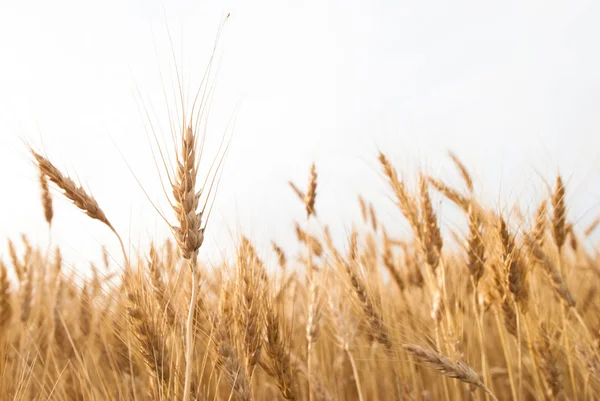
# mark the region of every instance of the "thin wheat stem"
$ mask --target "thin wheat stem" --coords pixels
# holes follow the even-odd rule
[[[186,327],[186,349],[185,358],[186,362],[184,388],[184,399],[189,399],[191,388],[191,379],[193,363],[194,347],[194,320],[199,288],[199,275],[198,270],[194,267],[190,266],[192,273],[192,291],[190,299],[189,309]],[[189,261],[190,265],[193,261]]]
[[[355,383],[358,395],[358,397],[359,401],[364,401],[362,393],[362,389],[359,375],[355,360],[352,354],[352,353],[348,347],[345,347],[345,351],[349,359],[352,369]]]
[[[505,334],[504,333],[503,326],[500,319],[499,314],[497,309],[494,310],[494,315],[498,332],[500,338],[509,378],[509,383],[513,399],[516,400],[518,399],[517,394],[512,366],[510,362],[510,356]]]

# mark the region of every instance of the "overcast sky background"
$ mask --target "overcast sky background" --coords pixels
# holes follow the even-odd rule
[[[600,213],[600,54],[598,50],[600,3],[593,1],[433,2],[411,1],[280,1],[258,0],[202,1],[108,0],[97,2],[68,0],[44,1],[26,0],[0,3],[0,187],[0,238],[17,237],[23,231],[34,241],[46,245],[48,238],[40,203],[37,174],[23,142],[42,150],[58,167],[81,179],[131,246],[143,248],[151,238],[165,239],[169,232],[125,164],[124,157],[151,198],[173,219],[160,185],[140,107],[146,107],[166,129],[158,135],[169,141],[163,83],[173,107],[173,85],[176,79],[172,49],[190,92],[202,77],[220,22],[230,12],[218,49],[219,75],[208,128],[209,149],[222,138],[228,121],[239,103],[233,140],[203,253],[212,258],[231,244],[230,238],[240,231],[256,239],[264,251],[272,238],[293,245],[293,220],[303,220],[303,208],[287,185],[287,179],[305,186],[311,161],[316,163],[319,174],[317,210],[321,224],[330,224],[339,239],[352,227],[351,219],[359,220],[357,193],[374,202],[391,232],[408,234],[399,212],[393,208],[377,162],[377,150],[384,150],[408,182],[415,182],[415,172],[422,169],[455,185],[461,185],[445,152],[452,149],[470,169],[476,180],[476,191],[491,207],[520,199],[526,213],[535,208],[545,188],[541,177],[552,181],[559,170],[568,184],[569,217],[582,229]],[[117,256],[119,250],[107,229],[85,217],[57,195],[53,241],[61,245],[70,262],[81,266],[98,257],[103,243]],[[463,219],[446,204],[438,205],[445,228],[457,228]],[[2,244],[0,254],[8,255]]]

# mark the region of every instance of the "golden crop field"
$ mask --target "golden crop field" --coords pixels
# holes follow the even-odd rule
[[[554,184],[533,216],[502,212],[477,200],[469,171],[454,154],[449,154],[463,180],[463,188],[454,188],[424,173],[418,177],[418,188],[408,187],[384,152],[377,157],[400,219],[407,220],[413,236],[394,239],[387,229],[398,221],[380,221],[376,210],[362,196],[359,200],[363,222],[344,241],[344,247],[336,247],[327,227],[328,216],[319,215],[319,166],[308,167],[306,183],[290,183],[307,218],[295,224],[300,254],[289,254],[273,241],[279,265],[268,265],[249,237],[237,238],[236,253],[217,267],[199,264],[210,203],[211,184],[220,167],[219,159],[208,178],[198,175],[199,136],[193,118],[177,134],[177,161],[170,176],[172,239],[131,255],[123,248],[123,254],[93,269],[91,279],[82,281],[64,271],[60,248],[41,249],[23,237],[24,254],[17,254],[14,240],[8,242],[8,258],[0,263],[0,393],[3,400],[424,400],[591,400],[600,398],[600,304],[597,296],[600,274],[600,258],[582,245],[599,221],[582,232],[574,231],[565,199],[566,187],[560,176],[553,177]],[[52,198],[63,195],[90,218],[109,229],[122,244],[120,235],[91,193],[60,171],[54,161],[31,148],[31,156],[40,173],[41,205],[50,229],[54,218]],[[467,230],[443,237],[431,194],[442,194],[444,203],[463,212]]]
[[[162,3],[82,7],[74,1],[64,10],[48,1],[45,9],[29,5],[7,17],[0,9],[0,48],[8,61],[0,64],[0,134],[23,131],[21,148],[0,159],[14,185],[4,185],[0,245],[0,401],[577,401],[600,400],[600,267],[598,190],[572,181],[576,169],[593,159],[598,167],[599,87],[595,13],[582,6],[527,5],[513,18],[517,3],[503,7],[465,5],[423,6],[373,2],[313,2],[312,6],[236,3],[240,15],[233,66],[219,70],[224,56],[216,49],[229,14],[223,14],[204,74],[197,74],[195,56],[188,59],[183,50],[199,51],[198,43],[178,48],[170,33],[152,49],[160,75],[153,81],[142,25],[160,23]],[[512,202],[513,180],[503,187],[451,151],[446,154],[457,181],[425,167],[408,174],[410,143],[424,143],[424,163],[442,169],[438,156],[431,164],[425,159],[451,144],[477,155],[495,175],[506,166],[488,160],[502,160],[524,180],[521,167],[543,160],[557,167],[551,176],[535,175],[540,187]],[[246,122],[235,128],[241,100],[228,117],[211,108],[223,70],[227,99],[240,82],[250,81]],[[217,261],[206,244],[244,214],[282,229],[268,242],[245,226],[217,244]],[[122,174],[135,177],[152,217],[131,206],[132,186],[113,177],[120,167],[100,148],[107,131],[124,162]],[[78,152],[80,143],[95,152],[88,174],[66,173],[73,160],[57,154],[56,145]],[[233,177],[227,206],[241,208],[221,223],[212,218],[221,182]],[[207,29],[194,2],[186,2],[165,25],[187,24]],[[360,162],[376,168],[383,191],[358,189]],[[141,78],[133,92],[140,116],[132,115],[125,93],[126,66]],[[30,97],[47,128],[39,128],[39,141],[26,124]],[[101,231],[111,243],[90,235],[64,213],[63,205],[77,213],[74,218]],[[594,205],[583,211],[570,195],[580,189]],[[213,115],[227,122],[213,150]],[[19,235],[37,215],[42,231]],[[291,199],[282,199],[271,185],[278,179]],[[73,251],[90,264],[75,268]],[[346,203],[354,206],[355,221],[344,215]],[[139,245],[145,228],[152,245]],[[39,196],[23,196],[25,187],[39,191]],[[189,34],[192,41],[204,37],[201,30]],[[16,168],[20,158],[27,162],[29,170]],[[224,175],[225,167],[246,174]],[[485,199],[484,194],[498,195],[496,203]],[[103,195],[96,180],[105,178]],[[277,213],[293,213],[286,222]],[[237,155],[231,148],[241,138]],[[156,181],[145,173],[157,170]],[[130,222],[139,216],[141,229]]]

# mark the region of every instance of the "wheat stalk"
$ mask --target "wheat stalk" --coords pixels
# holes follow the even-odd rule
[[[189,401],[191,392],[191,383],[193,348],[194,319],[200,282],[200,271],[197,267],[197,259],[199,250],[204,240],[204,227],[202,227],[203,209],[199,211],[199,201],[202,191],[197,193],[196,185],[198,170],[196,153],[197,143],[197,137],[190,124],[182,133],[180,151],[178,155],[175,179],[172,183],[172,189],[174,200],[173,208],[179,225],[171,227],[181,254],[186,261],[192,274],[192,289],[186,326],[186,365],[184,385],[183,401]]]

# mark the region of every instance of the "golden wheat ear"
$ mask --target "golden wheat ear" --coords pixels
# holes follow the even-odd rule
[[[0,260],[0,331],[1,333],[10,322],[13,314],[11,301],[11,297],[10,282],[8,278],[8,274],[7,269],[4,263]]]
[[[466,167],[458,157],[456,154],[450,151],[448,154],[452,161],[459,171],[460,175],[468,189],[469,193],[473,193],[474,188],[472,179]]]
[[[94,197],[89,194],[80,186],[76,185],[73,180],[59,171],[48,159],[32,150],[31,150],[40,171],[52,182],[62,190],[63,194],[77,206],[81,210],[90,217],[100,221],[106,225],[112,230],[116,231],[108,219],[103,211],[98,204]]]
[[[176,180],[173,184],[173,195],[175,200],[174,209],[178,222],[178,227],[174,227],[176,240],[184,259],[195,262],[198,252],[203,240],[201,228],[201,222],[202,216],[198,212],[199,198],[196,194],[197,167],[196,158],[196,137],[191,127],[187,127],[182,137],[180,155],[177,164],[177,169]]]
[[[426,366],[437,371],[441,375],[456,379],[466,383],[480,388],[486,392],[492,399],[498,401],[494,394],[487,388],[478,375],[469,365],[461,361],[453,362],[445,355],[435,351],[425,349],[417,345],[411,344],[404,344],[402,347],[409,353],[413,355],[421,361]]]
[[[315,204],[316,197],[317,193],[317,180],[318,176],[316,170],[316,166],[312,162],[310,172],[310,178],[307,190],[306,192],[301,191],[292,181],[287,182],[299,198],[304,204],[307,215],[307,219],[312,215],[316,217]]]
[[[53,204],[51,195],[49,190],[48,179],[47,175],[40,169],[40,184],[42,205],[43,205],[45,219],[49,227],[51,227],[54,213],[53,210]]]
[[[78,185],[69,177],[56,168],[47,158],[41,155],[30,148],[30,150],[40,171],[40,174],[44,175],[62,191],[63,195],[73,202],[73,204],[91,218],[99,221],[106,225],[117,237],[120,243],[127,265],[129,264],[127,255],[124,245],[120,236],[99,205],[95,198]]]
[[[210,198],[224,158],[223,154],[213,172],[215,158],[203,185],[198,189],[198,171],[202,150],[202,143],[198,153],[198,144],[201,139],[193,128],[191,121],[181,134],[181,141],[177,158],[176,173],[172,182],[172,192],[174,200],[172,206],[176,214],[177,224],[171,227],[181,254],[186,261],[192,274],[192,291],[186,327],[186,361],[183,400],[188,401],[191,395],[192,356],[193,344],[194,340],[193,323],[197,301],[199,296],[199,288],[201,272],[197,267],[198,254],[204,240],[204,233],[210,212],[205,216],[205,210]],[[206,198],[204,205],[200,204],[200,199],[205,192]],[[207,189],[205,186],[208,182],[210,176],[210,182]]]

